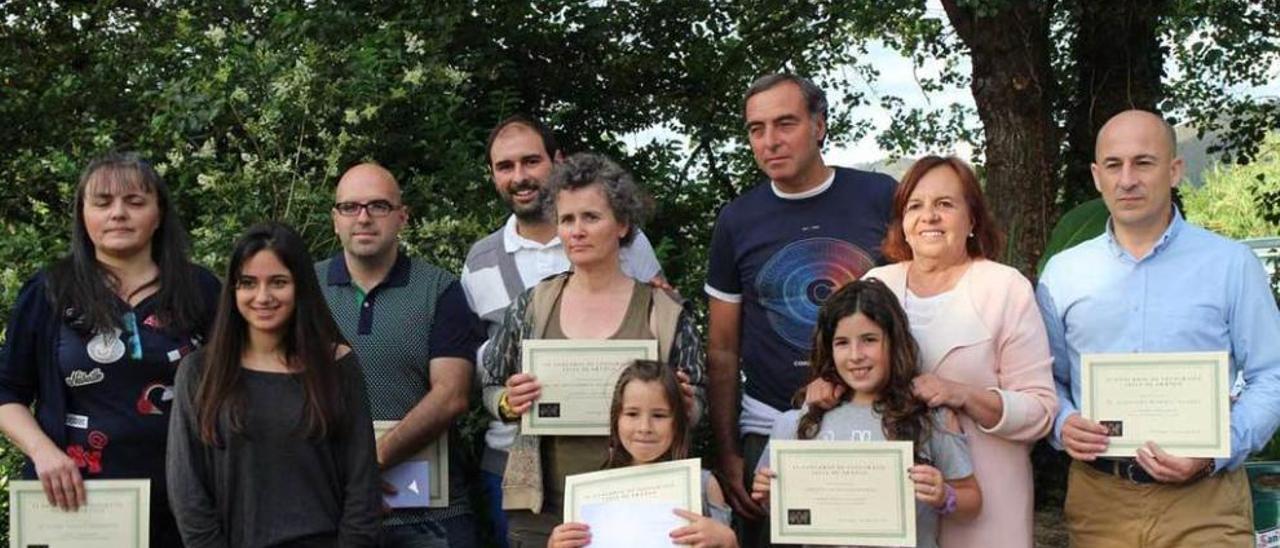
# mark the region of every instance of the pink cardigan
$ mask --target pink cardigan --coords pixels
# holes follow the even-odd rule
[[[911,329],[921,349],[921,371],[934,373],[943,378],[997,391],[1003,402],[1003,416],[992,429],[983,429],[967,415],[957,414],[970,447],[975,473],[983,494],[983,507],[977,519],[967,523],[944,520],[939,536],[941,548],[974,547],[1031,547],[1033,543],[1033,485],[1029,455],[1033,443],[1050,432],[1058,406],[1052,378],[1052,361],[1045,330],[1030,283],[1015,269],[987,260],[975,260],[955,286],[952,297],[925,330]],[[880,278],[903,301],[906,294],[909,261],[872,269],[864,277]]]

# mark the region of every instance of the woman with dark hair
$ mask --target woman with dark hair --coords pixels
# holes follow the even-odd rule
[[[83,479],[151,479],[150,537],[152,546],[180,546],[177,530],[165,496],[164,448],[176,364],[204,341],[211,323],[220,282],[209,272],[190,263],[188,239],[163,181],[151,166],[134,154],[111,154],[89,163],[75,188],[73,222],[69,254],[25,283],[13,308],[4,348],[0,355],[0,428],[27,457],[22,476],[40,479],[50,504],[73,510],[87,502]]]
[[[188,546],[249,547],[289,545],[310,546],[373,546],[376,541],[379,504],[373,432],[363,379],[358,363],[329,312],[303,241],[294,231],[278,223],[265,223],[250,228],[235,244],[209,345],[184,359],[177,375],[176,397],[168,444],[168,487],[178,525]]]
[[[956,413],[970,443],[975,474],[986,495],[981,513],[971,521],[945,520],[940,541],[942,547],[1031,546],[1033,495],[1029,453],[1035,441],[1050,432],[1057,408],[1047,336],[1031,285],[1016,269],[994,262],[1003,250],[1002,240],[972,169],[959,159],[930,156],[918,160],[905,175],[894,196],[891,219],[882,251],[894,264],[873,269],[864,276],[882,279],[903,305],[920,348],[920,375],[913,380],[914,395],[931,407],[948,407]]]
[[[523,339],[657,339],[659,356],[676,371],[695,424],[699,415],[704,364],[702,349],[690,312],[679,298],[627,276],[621,269],[620,250],[631,243],[648,212],[648,202],[630,175],[611,160],[584,152],[571,156],[554,170],[547,185],[550,209],[573,270],[547,279],[522,294],[508,309],[503,324],[485,351],[482,373],[485,405],[496,418],[511,423],[518,421],[541,395],[541,386],[535,376],[519,372]],[[503,504],[508,520],[508,541],[511,548],[544,547],[553,528],[561,522],[565,476],[599,470],[609,441],[602,436],[531,436],[520,432],[511,448],[503,477]]]

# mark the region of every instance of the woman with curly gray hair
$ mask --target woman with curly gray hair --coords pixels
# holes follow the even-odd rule
[[[520,372],[521,341],[528,339],[650,339],[658,341],[659,356],[677,370],[694,425],[705,406],[703,402],[704,357],[690,311],[678,297],[626,276],[621,268],[620,249],[629,244],[650,211],[649,201],[630,175],[615,163],[597,154],[584,153],[570,156],[554,170],[547,184],[547,205],[573,270],[543,281],[526,292],[509,307],[502,327],[487,347],[483,359],[484,405],[500,420],[516,423],[541,395],[541,385],[534,376]],[[510,450],[503,482],[503,504],[509,523],[508,539],[510,547],[546,546],[553,528],[562,521],[565,476],[600,470],[612,449],[605,436],[533,436],[520,434]]]

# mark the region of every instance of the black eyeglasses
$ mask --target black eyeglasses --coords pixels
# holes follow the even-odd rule
[[[340,202],[335,204],[334,209],[339,215],[350,217],[358,216],[362,210],[366,210],[370,217],[384,217],[388,215],[393,211],[399,210],[402,206],[393,204],[385,200],[375,200],[368,202]]]

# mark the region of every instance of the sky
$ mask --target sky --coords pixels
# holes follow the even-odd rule
[[[853,109],[854,119],[870,120],[875,127],[867,136],[856,142],[829,145],[824,152],[825,163],[844,166],[863,165],[886,159],[890,154],[876,143],[874,136],[887,128],[890,122],[889,113],[879,106],[877,97],[889,95],[903,98],[905,109],[914,107],[941,109],[956,103],[974,109],[973,96],[968,88],[951,88],[925,95],[914,78],[936,76],[943,62],[934,59],[913,74],[910,60],[880,43],[871,43],[868,48],[868,61],[879,70],[880,76],[876,81],[860,83],[871,104]],[[1258,97],[1280,97],[1280,59],[1271,70],[1275,77],[1269,85],[1254,87],[1241,87],[1234,89],[1236,93]],[[677,137],[674,133],[665,129],[652,129],[629,136],[625,140],[634,147],[656,138]],[[926,17],[946,20],[946,15],[938,0],[929,0],[926,7]],[[959,143],[952,152],[963,158],[970,157],[971,147],[966,143]],[[970,67],[967,58],[961,61],[958,70],[967,74]],[[1177,74],[1178,68],[1171,58],[1167,67],[1168,74]],[[830,97],[838,96],[835,89],[823,87]]]

